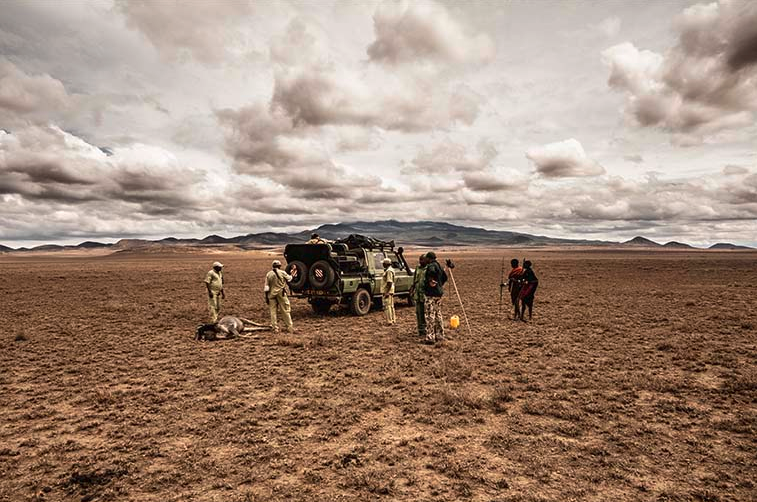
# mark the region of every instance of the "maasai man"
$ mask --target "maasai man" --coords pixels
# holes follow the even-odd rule
[[[525,321],[524,316],[526,307],[528,307],[529,313],[529,320],[532,320],[532,312],[534,296],[538,286],[538,279],[532,269],[532,264],[528,259],[523,262],[524,270],[523,274],[521,277],[523,284],[519,294],[519,298],[521,305],[520,320]]]
[[[517,320],[519,317],[519,294],[523,284],[521,280],[524,270],[523,268],[519,266],[519,261],[516,259],[512,259],[510,263],[512,268],[508,276],[507,286],[511,296],[511,302],[514,307],[514,313],[513,320]]]

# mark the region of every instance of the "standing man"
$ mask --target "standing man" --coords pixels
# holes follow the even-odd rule
[[[321,238],[318,233],[314,233],[311,235],[311,239],[306,242],[306,244],[327,244],[326,240]]]
[[[391,265],[391,260],[388,258],[384,258],[382,262],[384,270],[382,278],[382,287],[383,307],[388,325],[394,325],[396,321],[396,317],[394,308],[395,276],[395,272]]]
[[[524,272],[522,276],[522,280],[523,284],[519,296],[521,304],[520,320],[525,322],[524,314],[527,306],[529,313],[529,320],[532,320],[532,313],[534,298],[538,285],[538,280],[532,268],[532,264],[529,260],[525,260],[523,264],[524,266]]]
[[[433,251],[429,251],[426,255],[426,261],[427,261],[424,286],[425,300],[426,338],[423,343],[429,344],[433,344],[444,340],[444,323],[441,310],[441,305],[443,293],[443,287],[447,280],[447,274],[436,260],[436,255]]]
[[[292,276],[281,270],[281,262],[275,259],[272,263],[272,270],[267,273],[265,280],[264,288],[265,300],[269,307],[271,320],[271,325],[275,334],[279,332],[277,321],[277,313],[280,308],[281,313],[287,332],[294,333],[291,315],[291,307],[286,292],[286,284],[292,280]]]
[[[516,259],[512,259],[510,263],[512,268],[508,276],[507,286],[511,296],[511,302],[514,307],[514,313],[513,320],[517,320],[519,316],[519,294],[523,285],[522,276],[524,272],[523,268],[519,266],[519,261]]]
[[[425,254],[419,257],[419,266],[414,270],[412,286],[409,293],[415,305],[417,327],[419,336],[425,339],[426,335],[425,304],[425,278],[427,262]]]
[[[210,316],[210,323],[216,323],[222,307],[222,299],[225,299],[225,295],[223,285],[223,264],[217,261],[212,264],[212,269],[208,272],[204,281],[207,287]]]

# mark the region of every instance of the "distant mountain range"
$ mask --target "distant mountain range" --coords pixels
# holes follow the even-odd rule
[[[114,244],[109,244],[87,241],[75,246],[47,245],[38,246],[30,249],[22,248],[15,249],[0,245],[0,252],[88,250],[109,248],[114,252],[134,250],[155,251],[186,248],[231,247],[243,249],[259,249],[282,246],[294,242],[305,242],[313,232],[329,240],[345,237],[351,234],[362,234],[385,240],[395,240],[398,245],[439,246],[581,246],[624,248],[697,249],[688,244],[676,242],[661,244],[640,236],[624,242],[589,240],[563,239],[506,231],[496,231],[432,221],[406,222],[387,220],[386,221],[327,224],[314,229],[295,233],[278,233],[274,232],[254,233],[227,238],[216,235],[210,235],[201,239],[181,239],[170,237],[158,240],[123,239]],[[726,250],[743,250],[752,248],[726,243],[718,243],[707,249]]]

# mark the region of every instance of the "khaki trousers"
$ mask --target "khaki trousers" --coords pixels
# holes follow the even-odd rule
[[[282,319],[287,330],[291,330],[293,325],[291,317],[291,307],[290,302],[284,291],[273,297],[269,297],[269,306],[271,321],[271,325],[274,331],[278,330],[277,321],[277,314],[280,309]]]
[[[394,294],[390,294],[382,298],[383,307],[385,314],[386,319],[389,324],[393,324],[396,322],[396,318],[394,304]]]

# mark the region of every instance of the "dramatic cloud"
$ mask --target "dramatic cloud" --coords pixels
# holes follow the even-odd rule
[[[218,112],[219,120],[230,132],[227,142],[228,151],[235,160],[235,169],[240,173],[264,177],[292,189],[301,190],[304,197],[329,198],[334,196],[333,189],[348,193],[351,189],[381,185],[380,179],[351,172],[344,166],[337,162],[318,140],[316,130],[295,127],[294,121],[278,108],[268,109],[258,105],[235,110],[222,110]]]
[[[467,34],[460,23],[450,15],[446,8],[432,1],[402,1],[386,1],[379,6],[374,14],[375,41],[367,48],[367,53],[371,60],[393,64],[402,63],[417,64],[424,61],[458,64],[478,63],[490,61],[494,55],[494,45],[486,34]]]
[[[729,176],[739,175],[746,174],[750,172],[748,168],[742,166],[734,165],[725,165],[722,171],[724,175]]]
[[[29,118],[36,118],[47,115],[53,110],[65,109],[71,106],[72,100],[61,82],[47,74],[35,75],[29,75],[20,70],[16,65],[4,59],[0,59],[0,118],[10,122],[10,116]]]
[[[682,146],[701,142],[703,138],[722,130],[743,128],[755,123],[753,112],[757,110],[757,56],[755,51],[757,38],[757,3],[742,1],[722,1],[717,3],[695,5],[685,10],[676,22],[679,33],[678,44],[663,55],[647,50],[640,50],[628,42],[609,48],[602,53],[603,60],[610,68],[609,86],[627,93],[626,113],[642,126],[659,126],[681,136],[673,140]]]
[[[377,79],[383,79],[385,85],[378,87],[370,85],[371,80],[356,72],[325,67],[315,67],[291,74],[282,72],[276,76],[272,105],[281,108],[297,124],[314,126],[331,125],[355,125],[408,132],[417,132],[452,127],[457,123],[471,125],[476,118],[479,110],[479,98],[465,87],[459,86],[448,91],[436,82],[426,82],[419,80],[401,81],[386,75],[379,75]]]
[[[497,150],[489,143],[485,141],[479,142],[477,155],[471,155],[464,145],[450,141],[446,141],[436,145],[430,152],[422,148],[415,158],[404,166],[402,172],[406,174],[434,174],[460,172],[479,172],[487,169],[492,161],[497,155]]]
[[[604,168],[595,161],[588,158],[581,144],[576,140],[571,138],[565,141],[553,143],[527,150],[526,157],[533,162],[537,173],[546,178],[560,178],[594,176],[604,174]]]
[[[20,195],[26,199],[75,204],[92,201],[110,202],[117,201],[137,204],[137,211],[162,213],[192,207],[197,203],[188,187],[199,180],[198,173],[180,166],[173,155],[159,148],[141,145],[104,151],[54,126],[26,128],[17,133],[0,133],[0,193]]]
[[[117,7],[122,11],[126,18],[127,25],[143,33],[161,54],[171,59],[190,56],[204,63],[217,63],[230,53],[230,45],[242,46],[243,38],[241,28],[245,20],[252,12],[252,3],[245,0],[239,0],[227,2],[197,2],[181,3],[170,1],[153,2],[148,0],[117,0]]]

